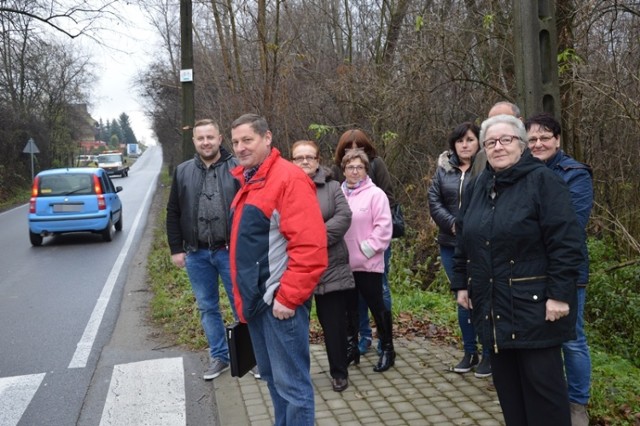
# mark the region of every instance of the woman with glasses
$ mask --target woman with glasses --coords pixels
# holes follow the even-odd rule
[[[342,171],[342,161],[346,152],[353,149],[362,149],[369,159],[368,175],[376,186],[383,190],[387,197],[392,208],[396,203],[390,174],[383,159],[379,156],[369,136],[363,130],[355,128],[345,131],[340,137],[334,154],[335,174],[342,183],[345,177]],[[350,363],[358,364],[360,356],[367,353],[372,343],[372,332],[369,321],[369,315],[365,301],[360,297],[357,311],[350,312],[348,324],[349,328],[348,357]],[[392,300],[388,278],[391,254],[390,244],[384,254],[385,268],[383,276],[383,299],[387,310],[392,311]],[[381,351],[381,343],[379,339],[378,344],[378,355]],[[358,342],[358,333],[361,337]]]
[[[430,214],[440,230],[437,239],[440,249],[441,261],[450,282],[453,278],[453,256],[456,242],[455,221],[466,188],[471,179],[471,172],[473,161],[480,148],[479,141],[479,127],[471,122],[464,122],[456,127],[448,137],[448,150],[442,153],[438,160],[438,166],[428,192],[428,198]],[[462,359],[452,370],[458,373],[466,373],[475,368],[475,377],[487,377],[491,375],[491,370],[488,346],[483,347],[481,363],[478,356],[476,333],[470,318],[470,311],[458,304],[457,312],[463,343],[464,355]]]
[[[349,303],[351,312],[357,310],[358,294],[363,298],[372,314],[376,325],[378,337],[381,342],[381,354],[373,371],[380,372],[388,370],[395,363],[395,353],[392,338],[392,321],[391,312],[384,306],[383,295],[384,253],[390,243],[392,234],[392,221],[388,198],[383,191],[374,184],[368,174],[370,164],[367,156],[363,150],[349,150],[342,159],[342,170],[345,176],[342,188],[352,212],[352,225],[344,236],[349,252],[349,262],[354,276],[357,293],[353,295]]]
[[[482,122],[480,139],[487,155],[487,167],[467,188],[456,223],[457,244],[454,256],[454,277],[452,288],[457,291],[457,302],[465,308],[472,308],[472,319],[482,344],[492,348],[491,363],[494,382],[507,426],[516,425],[572,425],[561,351],[563,342],[574,339],[577,307],[576,286],[582,260],[580,230],[571,202],[569,192],[564,182],[526,149],[527,136],[523,123],[513,116],[499,115]]]
[[[590,166],[577,161],[565,153],[561,148],[561,125],[550,113],[542,113],[533,116],[525,121],[525,127],[528,133],[528,144],[533,156],[543,161],[546,165],[566,182],[570,192],[572,202],[582,233],[582,240],[581,244],[583,259],[580,269],[577,291],[578,298],[576,331],[577,339],[563,343],[563,355],[573,424],[588,426],[589,420],[586,407],[590,398],[591,366],[590,352],[584,329],[584,318],[583,314],[586,297],[586,289],[589,279],[589,260],[586,236],[586,228],[593,204],[593,192],[592,171]]]
[[[332,179],[331,173],[320,165],[319,149],[315,142],[302,140],[292,144],[292,162],[298,166],[315,182],[317,195],[327,232],[328,254],[328,266],[314,291],[318,318],[323,330],[325,343],[330,370],[332,389],[337,392],[341,392],[348,388],[347,349],[344,343],[347,339],[346,318],[348,295],[354,292],[355,285],[349,264],[349,255],[344,236],[350,226],[352,214],[338,181]]]

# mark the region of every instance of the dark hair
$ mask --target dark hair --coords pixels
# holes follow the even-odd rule
[[[464,122],[455,127],[448,137],[448,146],[452,153],[456,153],[455,144],[457,140],[463,139],[468,131],[471,130],[479,141],[479,134],[480,130],[479,126],[472,122]]]
[[[356,159],[360,159],[365,166],[365,170],[368,174],[370,163],[369,159],[365,151],[360,149],[355,149],[357,150],[352,150],[346,153],[343,158],[340,166],[342,171],[344,172],[347,165],[349,163]]]
[[[540,126],[543,129],[552,132],[554,137],[560,136],[561,132],[561,125],[555,118],[552,114],[545,112],[534,115],[525,121],[525,128],[528,132],[530,130],[531,126],[536,125]]]
[[[358,148],[362,148],[370,160],[373,160],[376,156],[376,150],[368,135],[362,129],[352,129],[343,133],[339,139],[336,149],[334,159],[335,164],[342,168],[342,161],[346,150],[352,147],[354,142]]]
[[[267,122],[265,118],[256,114],[250,113],[249,114],[245,114],[234,120],[231,126],[231,129],[235,129],[237,127],[245,124],[249,124],[255,133],[259,134],[260,136],[264,136],[269,130]]]

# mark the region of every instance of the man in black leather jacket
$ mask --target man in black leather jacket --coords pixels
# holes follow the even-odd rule
[[[193,140],[196,152],[194,158],[178,165],[174,173],[167,209],[166,227],[172,262],[179,268],[186,268],[201,315],[201,322],[210,347],[210,365],[203,375],[204,380],[212,380],[229,368],[229,356],[224,324],[219,305],[219,277],[221,278],[230,302],[234,317],[237,318],[234,306],[229,261],[229,238],[230,232],[229,215],[230,205],[240,184],[229,172],[238,164],[236,159],[221,146],[222,140],[218,124],[211,120],[198,120],[193,127]]]

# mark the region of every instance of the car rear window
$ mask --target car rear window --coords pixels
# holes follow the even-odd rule
[[[49,175],[41,176],[39,180],[39,192],[40,196],[79,195],[94,194],[92,174],[65,174],[63,175]]]
[[[117,162],[121,161],[121,156],[118,154],[114,154],[110,155],[99,155],[98,157],[98,161],[104,163],[115,162]]]

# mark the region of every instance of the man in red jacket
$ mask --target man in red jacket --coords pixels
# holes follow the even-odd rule
[[[231,131],[233,149],[240,165],[231,172],[243,184],[232,204],[230,253],[234,300],[240,320],[248,324],[260,375],[267,382],[274,406],[276,425],[314,425],[314,396],[310,373],[309,338],[309,318],[310,298],[328,262],[325,226],[317,200],[315,185],[301,169],[281,157],[279,151],[271,146],[272,136],[265,119],[255,114],[245,114],[233,122]]]

